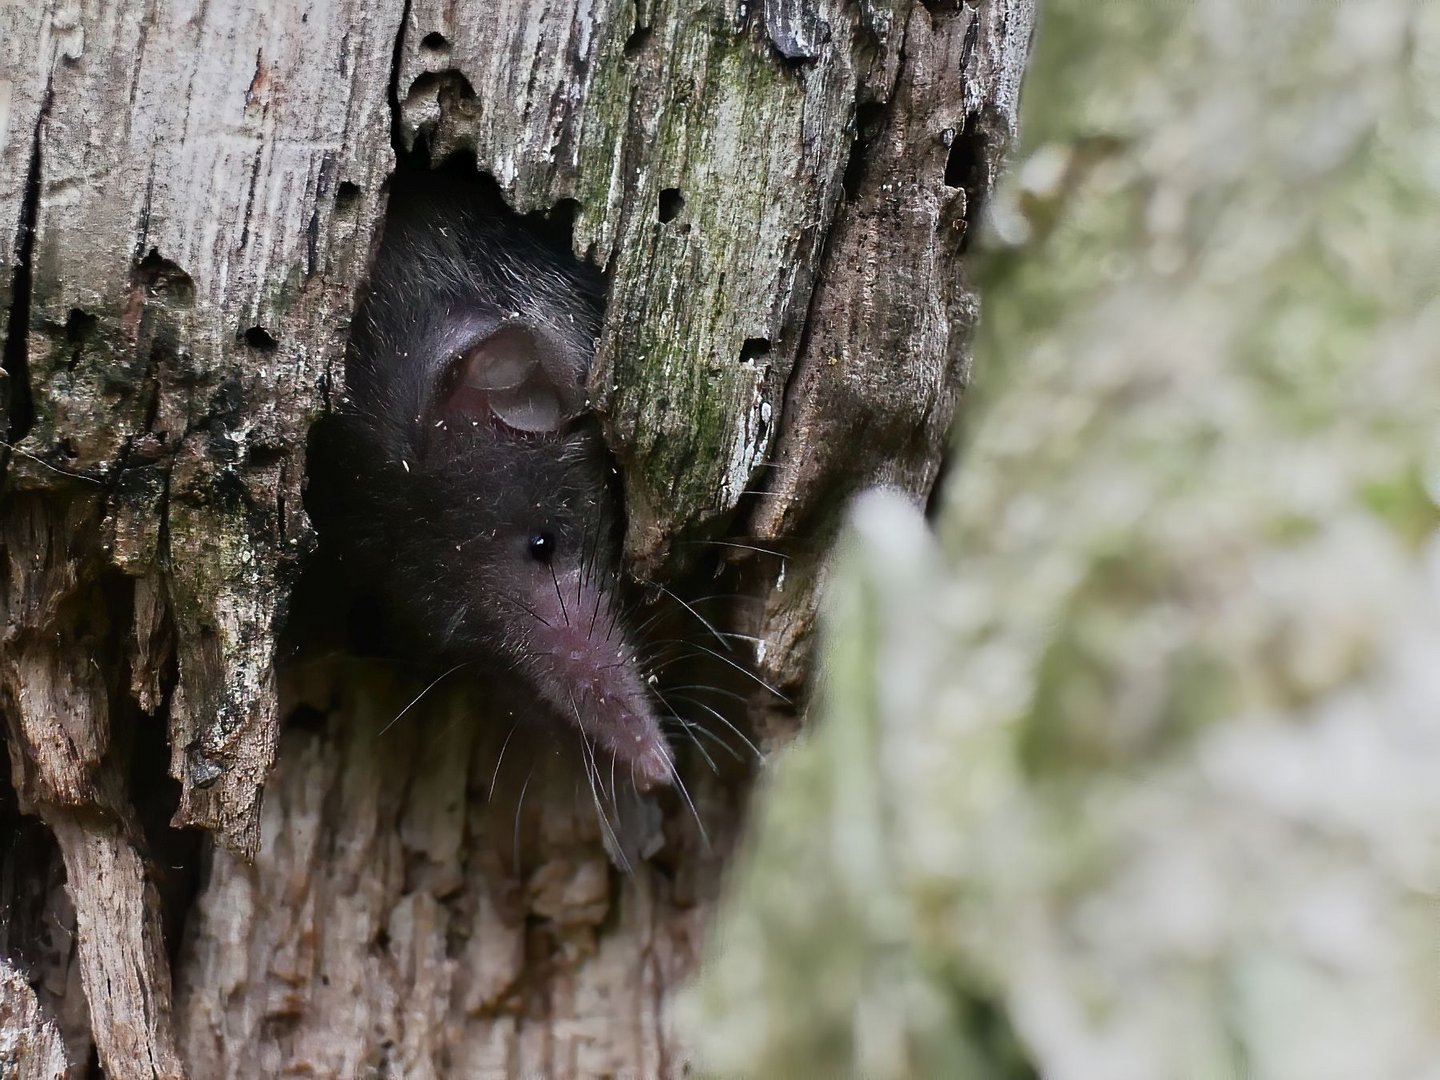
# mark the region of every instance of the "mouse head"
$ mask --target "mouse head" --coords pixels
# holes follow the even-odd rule
[[[496,678],[517,682],[548,710],[580,729],[589,751],[607,756],[643,790],[669,782],[674,767],[622,617],[619,598],[619,509],[612,465],[584,392],[599,322],[599,282],[514,230],[452,214],[389,228],[352,339],[347,375],[353,468],[370,504],[344,542],[365,553],[361,562],[387,601],[388,614],[408,630],[415,651],[482,666]]]
[[[578,727],[591,744],[630,770],[643,790],[667,782],[672,764],[622,620],[618,596],[618,510],[609,460],[596,421],[588,412],[582,384],[589,357],[551,327],[512,318],[487,326],[461,321],[462,342],[452,349],[423,416],[419,471],[448,494],[445,536],[457,540],[436,551],[446,579],[458,587],[442,630],[444,651],[488,656],[508,662],[552,710]]]

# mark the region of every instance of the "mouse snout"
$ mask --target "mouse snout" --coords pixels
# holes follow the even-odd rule
[[[526,600],[536,617],[531,627],[528,670],[545,700],[582,733],[596,749],[612,757],[621,769],[628,768],[638,789],[648,791],[669,783],[675,766],[644,681],[639,658],[619,622],[620,613],[613,594],[576,567],[553,575]]]

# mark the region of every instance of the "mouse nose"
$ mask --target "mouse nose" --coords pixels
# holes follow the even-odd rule
[[[669,785],[672,781],[674,769],[673,759],[667,745],[662,742],[645,747],[632,763],[637,789],[642,793],[647,793]]]
[[[540,693],[559,714],[578,728],[594,747],[612,756],[621,769],[629,769],[639,790],[648,791],[669,783],[675,767],[633,649],[617,624],[618,613],[608,592],[577,569],[560,574],[527,597],[537,620],[531,628],[527,666]]]

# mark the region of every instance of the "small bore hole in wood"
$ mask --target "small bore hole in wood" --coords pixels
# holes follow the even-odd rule
[[[635,29],[628,37],[623,49],[624,55],[627,59],[634,59],[642,52],[649,42],[652,36],[652,29],[646,25]]]
[[[341,181],[336,189],[335,206],[337,212],[345,212],[350,210],[358,203],[361,192],[361,188],[356,184],[350,181]]]
[[[450,44],[447,38],[436,30],[428,33],[421,39],[420,47],[423,51],[436,52],[447,52],[450,48]]]
[[[65,332],[67,341],[72,344],[78,344],[87,340],[94,335],[98,326],[98,318],[77,307],[70,310],[65,326]]]
[[[739,360],[743,363],[768,354],[771,350],[771,342],[764,338],[749,338],[743,342]]]
[[[947,155],[943,179],[946,186],[952,188],[967,187],[973,176],[978,164],[976,159],[974,142],[965,131],[952,133]]]
[[[277,339],[261,326],[253,326],[243,332],[242,337],[245,343],[251,347],[264,352],[274,351],[277,347]]]
[[[675,219],[683,209],[685,201],[681,191],[677,188],[667,188],[660,191],[658,203],[658,214],[660,223],[667,223]]]

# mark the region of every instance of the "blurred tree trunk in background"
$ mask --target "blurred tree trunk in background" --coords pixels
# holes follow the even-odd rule
[[[1028,0],[727,3],[337,0],[301,8],[57,0],[0,7],[0,340],[4,340],[5,483],[0,521],[0,704],[11,771],[0,802],[0,1063],[26,1077],[87,1076],[93,1055],[109,1077],[674,1075],[688,1053],[668,1027],[671,991],[691,974],[754,770],[683,754],[695,809],[673,794],[625,809],[648,857],[630,876],[613,869],[576,772],[534,745],[527,764],[483,688],[447,683],[407,713],[426,681],[379,664],[321,658],[274,665],[291,586],[314,540],[302,506],[306,429],[341,392],[347,323],[397,156],[472,155],[516,208],[572,223],[575,251],[608,269],[611,292],[594,384],[626,482],[630,559],[647,576],[672,584],[717,576],[728,627],[762,642],[741,664],[776,689],[745,701],[733,718],[770,748],[798,730],[822,559],[849,494],[879,481],[923,504],[936,478],[978,308],[963,254],[1011,133],[1032,18]]]
[[[1440,1075],[1440,1002],[1434,992],[1440,858],[1440,443],[1437,438],[1440,247],[1440,8],[1415,0],[1289,5],[1222,0],[1186,5],[1055,0],[1038,28],[1016,162],[991,207],[977,386],[962,412],[963,442],[939,502],[937,539],[904,501],[876,494],[860,504],[832,581],[823,664],[828,677],[813,731],[772,770],[700,990],[683,1005],[703,1064],[723,1074],[1151,1080],[1190,1077],[1266,1080],[1409,1080]]]

